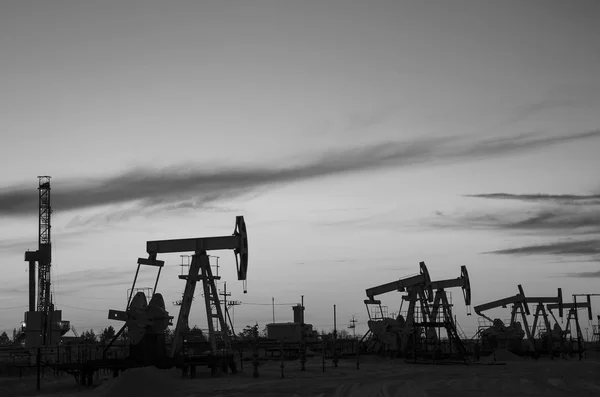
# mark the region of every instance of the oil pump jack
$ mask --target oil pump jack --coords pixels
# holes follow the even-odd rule
[[[246,281],[248,262],[248,243],[246,226],[243,216],[237,216],[233,235],[229,236],[147,241],[146,248],[149,258],[139,258],[137,269],[127,306],[125,311],[109,310],[109,319],[126,322],[104,350],[106,351],[128,326],[131,345],[130,354],[137,365],[159,365],[176,361],[180,352],[184,334],[188,328],[188,319],[197,282],[202,280],[208,323],[210,348],[214,356],[223,351],[227,357],[231,358],[231,343],[227,331],[217,335],[212,322],[217,318],[223,331],[228,329],[223,315],[215,282],[219,277],[213,276],[207,251],[220,250],[233,250],[236,260],[238,280],[244,281],[244,293],[247,292]],[[164,300],[161,295],[156,293],[156,288],[164,262],[156,259],[159,253],[180,253],[183,252],[194,252],[187,275],[179,275],[180,280],[185,278],[186,282],[170,353],[165,352],[164,332],[172,319],[165,310]],[[150,303],[146,305],[146,298],[144,292],[138,292],[132,297],[141,264],[159,267]],[[219,350],[219,343],[224,349]]]
[[[407,353],[412,333],[416,332],[414,326],[417,303],[427,310],[428,304],[434,298],[430,285],[431,279],[427,268],[424,262],[420,262],[420,273],[416,275],[367,289],[366,294],[368,299],[364,300],[369,318],[368,324],[369,330],[361,340],[361,342],[367,338],[367,350],[378,352],[383,351],[404,355]],[[406,319],[400,314],[395,318],[385,318],[380,300],[375,299],[375,297],[392,291],[407,292],[401,299],[409,302]],[[381,314],[380,318],[373,318],[369,309],[370,305],[377,305]]]
[[[527,316],[530,312],[522,286],[518,285],[519,293],[513,296],[483,304],[478,305],[473,308],[476,314],[489,321],[489,323],[479,327],[478,333],[482,343],[482,352],[492,351],[498,348],[505,348],[517,352],[522,352],[522,341],[525,335],[527,340],[533,343],[527,320]],[[512,305],[510,323],[506,326],[503,321],[497,318],[493,320],[482,312],[501,307],[506,308],[508,305]],[[516,321],[520,314],[523,325]]]
[[[446,289],[451,288],[461,288],[467,311],[467,315],[471,314],[469,310],[471,303],[471,289],[469,276],[466,266],[461,266],[461,273],[460,277],[453,279],[449,279],[430,282],[429,286],[435,293],[429,316],[416,325],[426,330],[424,337],[421,339],[425,342],[423,348],[427,351],[429,347],[433,347],[433,352],[435,359],[448,358],[452,357],[452,350],[453,346],[460,360],[467,362],[467,355],[466,350],[458,332],[457,325],[452,312],[452,305],[449,301]],[[449,348],[447,352],[442,352],[441,345],[439,338],[439,329],[445,328],[449,344]],[[446,357],[440,357],[440,354]],[[415,352],[415,360],[417,355]]]
[[[556,334],[556,330],[552,329],[548,316],[545,305],[555,305],[559,310],[559,316],[563,318],[563,305],[562,289],[558,288],[556,297],[526,297],[527,304],[536,304],[533,323],[532,324],[530,334],[533,341],[536,353],[549,353],[553,358],[561,340],[561,333]],[[542,331],[540,316],[544,326],[545,330]]]
[[[567,322],[564,331],[560,326],[552,311],[559,306],[555,304],[548,304],[547,308],[549,312],[555,320],[554,328],[556,333],[559,333],[561,348],[564,348],[568,351],[575,351],[581,355],[585,349],[585,341],[579,322],[578,309],[587,309],[588,316],[588,320],[592,322],[593,318],[591,299],[595,294],[574,294],[573,297],[574,303],[564,303],[562,309],[568,309]],[[586,302],[577,302],[577,296],[586,296]],[[577,338],[573,342],[572,334],[574,330]],[[576,345],[576,349],[572,348],[575,343]],[[569,336],[570,342],[566,341]]]

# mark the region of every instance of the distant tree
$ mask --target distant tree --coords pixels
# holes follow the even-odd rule
[[[0,345],[10,345],[12,342],[10,338],[6,332],[2,332],[4,333],[0,334]]]
[[[268,327],[265,325],[262,330],[259,334],[259,337],[263,338],[267,338],[268,336]]]
[[[201,341],[207,341],[207,339],[202,330],[196,325],[195,325],[188,331],[188,335],[193,336],[191,337],[197,338]]]
[[[108,344],[112,339],[115,336],[116,332],[112,325],[105,328],[103,329],[100,334],[98,338],[100,343],[103,344]]]
[[[21,330],[17,330],[17,328],[13,329],[13,334],[11,342],[12,342],[12,345],[17,346],[21,346],[24,344],[25,340],[25,334],[26,333]]]
[[[97,337],[92,328],[88,331],[84,331],[81,335],[82,340],[86,342],[86,343],[90,343],[92,344],[97,343]]]
[[[240,332],[238,333],[238,337],[243,340],[251,340],[255,338],[260,336],[259,328],[258,323],[253,326],[249,325],[248,325]]]
[[[338,329],[337,332],[337,339],[352,339],[353,337],[351,333],[348,330],[344,329]],[[321,329],[318,334],[327,338],[333,338],[334,331],[335,330],[331,329],[328,331]]]
[[[352,339],[352,335],[346,329],[342,329],[337,332],[337,338],[340,339]]]

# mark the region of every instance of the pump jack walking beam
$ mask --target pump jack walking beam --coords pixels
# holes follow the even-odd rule
[[[236,257],[238,280],[246,280],[248,263],[248,242],[245,222],[243,216],[237,216],[235,229],[232,236],[209,237],[150,241],[147,242],[147,254],[186,252],[197,252],[217,250],[234,250]]]
[[[440,307],[450,307],[445,289],[452,288],[461,288],[463,293],[465,304],[467,308],[467,315],[471,314],[469,310],[471,303],[471,289],[469,275],[466,266],[462,265],[461,268],[461,276],[455,279],[439,280],[440,281],[431,282],[431,288],[436,291],[432,307],[431,316],[431,321],[436,321]]]

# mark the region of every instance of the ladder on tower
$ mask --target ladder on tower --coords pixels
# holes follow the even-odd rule
[[[213,276],[209,260],[205,255],[205,260],[201,260],[201,274],[200,278],[202,282],[207,315],[211,319],[208,321],[209,331],[209,339],[214,355],[220,351],[219,347],[224,350],[224,354],[230,354],[231,350],[231,345],[228,329],[223,311],[220,304],[219,293],[216,286],[215,280],[221,279],[219,276]]]
[[[596,351],[600,351],[600,314],[598,317],[598,323],[597,325],[593,325],[592,329],[593,331],[592,340],[592,344],[594,347]]]
[[[219,323],[221,329],[226,329],[224,316],[219,303],[218,292],[214,281],[221,278],[212,274],[210,263],[208,257],[204,251],[193,255],[187,275],[180,275],[179,278],[186,280],[186,285],[182,299],[180,313],[173,338],[175,342],[172,344],[171,357],[175,357],[181,346],[181,334],[184,328],[189,325],[188,321],[197,280],[202,282],[204,302],[207,316],[208,332],[208,339],[213,354],[217,354],[224,349],[224,354],[230,354],[231,350],[231,342],[226,332],[222,334],[216,330],[215,322]]]
[[[212,323],[213,333],[218,341],[222,341],[222,328],[221,330],[219,315],[217,310],[217,306],[220,305],[220,301],[216,300],[211,296],[209,296],[211,310],[210,311],[210,316]]]
[[[456,329],[457,333],[461,340],[466,340],[468,339],[464,331],[458,322],[455,319],[454,324],[456,325]]]
[[[467,352],[462,340],[461,339],[453,322],[449,321],[445,321],[445,326],[449,341],[450,341],[451,345],[455,347],[459,356],[464,360],[462,361],[468,362],[467,356]]]

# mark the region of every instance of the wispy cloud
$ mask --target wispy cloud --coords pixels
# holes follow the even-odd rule
[[[61,243],[66,243],[81,238],[84,232],[88,238],[90,234],[98,233],[102,232],[101,228],[90,228],[89,225],[97,226],[102,224],[98,222],[94,222],[84,217],[77,216],[69,222],[65,228],[59,228],[53,232],[53,242],[56,242],[57,238]],[[38,247],[38,237],[35,233],[30,236],[0,241],[0,253],[8,253],[13,254],[19,252],[22,256],[26,250],[36,250]],[[110,217],[110,213],[106,216]]]
[[[106,225],[126,221],[138,217],[144,217],[161,213],[163,214],[167,212],[182,213],[188,210],[196,210],[201,209],[205,212],[237,212],[235,209],[221,206],[211,205],[209,200],[215,200],[213,195],[202,196],[201,194],[194,199],[171,203],[166,202],[166,200],[145,200],[143,204],[133,203],[137,205],[124,205],[101,209],[92,214],[85,215],[81,214],[77,214],[65,225],[65,229],[73,229],[89,231]]]
[[[600,202],[600,194],[581,195],[577,194],[523,194],[501,193],[466,194],[466,197],[486,199],[507,200],[523,202],[525,207],[517,209],[510,209],[502,208],[492,212],[482,213],[471,212],[458,215],[439,215],[431,222],[434,227],[464,229],[479,229],[517,233],[532,233],[538,237],[567,238],[569,240],[551,241],[543,244],[523,246],[487,252],[487,254],[508,255],[546,255],[560,257],[586,257],[594,261],[600,258],[600,212],[598,206]]]
[[[484,254],[517,255],[528,255],[532,254],[553,255],[580,255],[585,256],[596,255],[600,255],[600,239],[595,239],[593,240],[584,240],[562,241],[545,244],[521,246],[521,247],[484,252]]]
[[[5,252],[3,251],[10,252],[18,251],[24,253],[27,249],[33,250],[37,249],[38,242],[37,241],[37,237],[33,235],[33,238],[26,239],[24,238],[20,239],[16,239],[6,240],[0,241],[0,252]]]
[[[62,303],[75,299],[68,296],[73,293],[85,296],[93,290],[119,287],[123,292],[123,300],[126,295],[127,289],[132,285],[133,279],[133,274],[130,269],[89,269],[61,274],[59,276],[55,275],[53,279],[53,294],[57,294]],[[16,297],[26,298],[28,287],[27,281],[21,281],[9,287],[0,287],[0,298],[5,299]],[[26,275],[21,280],[27,280]],[[63,299],[63,294],[69,298]]]
[[[567,194],[520,194],[498,193],[488,193],[484,194],[478,194],[464,195],[464,197],[481,198],[487,199],[508,200],[531,202],[552,202],[562,204],[572,204],[579,205],[577,204],[590,205],[600,205],[600,194],[583,195]]]
[[[568,108],[568,109],[592,107],[597,106],[600,101],[600,85],[591,82],[586,84],[571,84],[554,87],[545,98],[535,103],[520,107],[514,114],[502,127],[504,128],[525,120],[544,111]]]
[[[510,209],[502,208],[491,213],[478,213],[474,211],[456,216],[449,216],[442,214],[436,217],[436,222],[440,227],[475,228],[485,228],[494,230],[531,231],[538,233],[550,233],[593,234],[600,233],[600,194],[549,194],[545,193],[531,194],[502,193],[494,193],[468,194],[463,197],[486,199],[507,200],[522,202],[528,205],[519,209]]]
[[[539,133],[526,133],[515,136],[489,139],[476,142],[468,148],[460,148],[447,154],[450,158],[487,158],[502,155],[514,154],[526,152],[551,146],[588,139],[596,138],[600,138],[600,130],[591,130],[578,133],[554,136],[550,136]]]
[[[587,272],[569,273],[565,274],[565,277],[574,278],[600,278],[600,270],[597,271]]]
[[[443,221],[438,221],[436,225],[448,227],[515,231],[553,234],[557,233],[586,234],[593,234],[600,233],[600,212],[592,210],[576,208],[572,210],[565,208],[540,208],[542,209],[515,211],[506,211],[502,213],[488,214],[471,214],[463,215],[457,218],[443,217]]]
[[[134,279],[130,268],[122,269],[88,269],[80,271],[69,272],[61,275],[55,282],[58,281],[59,293],[79,293],[89,291],[93,289],[120,286],[131,286]]]
[[[488,139],[475,141],[462,137],[421,139],[408,142],[385,142],[357,148],[327,151],[287,167],[263,166],[214,169],[206,167],[189,166],[173,167],[162,170],[135,169],[119,176],[93,180],[56,181],[52,194],[54,209],[60,211],[76,210],[107,205],[134,203],[138,209],[153,206],[157,209],[181,205],[204,206],[226,199],[235,198],[261,188],[333,175],[420,164],[446,160],[459,161],[520,153],[552,145],[578,140],[600,138],[600,130],[560,136],[545,136],[538,134],[524,134],[517,137]],[[0,215],[19,216],[34,214],[37,209],[37,197],[30,183],[0,189]]]

